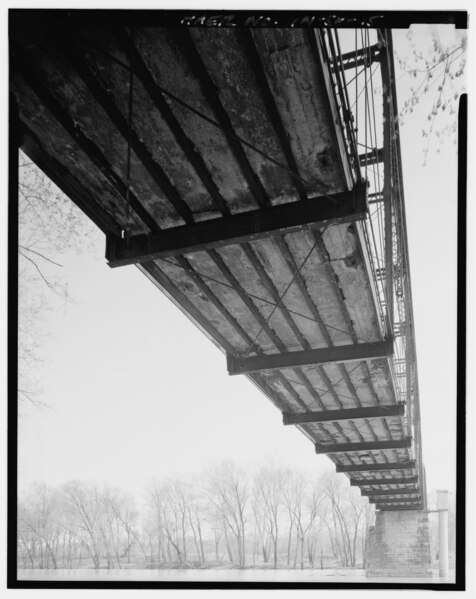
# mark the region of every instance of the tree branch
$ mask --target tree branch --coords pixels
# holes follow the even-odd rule
[[[32,264],[36,269],[47,286],[47,287],[55,293],[57,293],[57,291],[52,283],[51,284],[43,274],[37,264],[30,257],[26,255],[21,251],[19,250],[20,255],[21,255]]]
[[[63,265],[56,262],[55,262],[46,256],[39,252],[28,247],[19,244],[19,248],[23,250],[28,251],[35,254],[54,265],[62,268],[64,266]]]

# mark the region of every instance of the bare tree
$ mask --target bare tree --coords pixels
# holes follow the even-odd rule
[[[167,557],[170,558],[166,553],[166,548],[163,515],[166,491],[164,485],[156,480],[153,480],[149,485],[146,491],[146,505],[150,511],[151,526],[147,525],[147,529],[149,537],[149,542],[151,547],[150,554],[150,561],[154,561],[155,549],[157,552],[157,564],[167,561]]]
[[[215,555],[215,559],[218,563],[219,559],[219,549],[220,543],[223,533],[222,529],[220,527],[214,526],[213,529],[214,537]]]
[[[273,465],[267,465],[262,468],[256,473],[254,478],[255,496],[254,505],[261,503],[263,508],[264,524],[264,528],[272,543],[273,551],[273,565],[276,570],[278,561],[279,526],[284,505],[284,499],[283,492],[285,481],[289,478],[289,473],[286,469]],[[255,506],[254,511],[258,511]]]
[[[248,482],[245,478],[243,472],[233,463],[229,461],[222,463],[209,473],[208,484],[209,498],[220,512],[223,519],[225,540],[228,544],[228,534],[234,538],[237,551],[239,567],[244,568],[246,564],[246,509],[249,498]],[[231,553],[228,546],[229,555]]]
[[[346,479],[333,473],[314,481],[305,478],[302,473],[267,464],[257,470],[252,480],[232,462],[223,462],[192,483],[179,479],[151,482],[146,488],[144,508],[139,512],[132,496],[115,487],[72,481],[57,489],[42,485],[33,486],[19,502],[18,555],[23,567],[37,568],[86,567],[119,569],[140,562],[146,567],[203,567],[212,553],[216,564],[226,559],[244,569],[249,563],[247,550],[253,549],[253,564],[272,561],[274,568],[281,567],[286,546],[287,566],[315,568],[318,549],[322,553],[325,546],[324,531],[328,532],[333,550],[344,566],[356,567],[358,553],[363,549],[366,530],[373,511],[366,500],[346,484]],[[263,559],[256,559],[258,548]]]
[[[301,562],[301,569],[304,569],[304,542],[309,536],[313,530],[322,500],[322,492],[318,486],[313,485],[308,495],[304,505],[306,510],[301,510],[296,513],[296,518],[297,528],[299,535]]]
[[[251,501],[251,505],[254,518],[255,529],[254,542],[254,548],[258,549],[259,546],[263,561],[266,565],[269,561],[270,545],[270,533],[267,524],[266,511],[262,504],[259,487],[255,485],[253,488],[253,493]]]
[[[203,500],[197,492],[192,492],[189,487],[188,494],[188,514],[190,526],[193,534],[194,542],[197,551],[199,562],[201,566],[205,565],[206,559],[205,555],[202,529],[205,518],[205,513],[206,507]]]
[[[38,564],[39,568],[47,568],[52,567],[56,569],[58,565],[57,543],[62,531],[58,525],[60,517],[59,513],[61,508],[57,492],[42,483],[37,483],[31,488],[30,492],[20,505],[19,510],[19,524],[18,528],[19,546],[32,565]]]
[[[169,481],[158,483],[155,481],[149,488],[148,493],[149,505],[154,512],[156,528],[158,563],[165,561],[170,561],[172,558],[171,548],[180,566],[183,565],[186,559],[186,526],[187,512],[184,497],[178,481]]]
[[[106,488],[103,493],[102,498],[102,503],[105,511],[110,534],[111,541],[119,569],[121,566],[121,559],[126,558],[130,563],[131,550],[135,543],[138,546],[144,558],[147,566],[149,561],[146,549],[139,535],[136,525],[138,515],[135,507],[135,503],[132,497],[116,489]]]
[[[19,221],[18,225],[19,243],[18,249],[19,265],[18,300],[19,315],[18,332],[19,399],[37,405],[44,405],[42,399],[41,370],[43,366],[42,347],[49,333],[44,324],[45,316],[49,311],[61,309],[70,298],[67,281],[63,275],[62,256],[70,252],[93,252],[100,238],[93,224],[23,153],[19,151]]]
[[[426,165],[431,142],[436,141],[440,144],[446,139],[456,140],[457,114],[459,97],[465,90],[464,77],[467,58],[467,42],[466,31],[433,26],[427,26],[426,30],[410,28],[406,35],[406,53],[396,52],[396,60],[400,69],[409,81],[410,94],[403,102],[399,117],[401,125],[426,97],[429,106],[426,116],[426,122],[421,131],[423,137],[428,140],[424,152],[424,163]]]
[[[329,506],[332,519],[333,529],[328,528],[331,533],[334,547],[340,557],[342,565],[354,567],[356,565],[357,551],[359,547],[357,541],[359,534],[364,535],[365,524],[364,519],[365,509],[368,504],[367,499],[360,496],[357,489],[349,487],[344,477],[340,477],[334,473],[328,473],[321,478],[320,484]]]
[[[174,480],[172,487],[173,490],[171,499],[178,508],[180,519],[180,527],[184,559],[186,562],[188,558],[187,545],[187,535],[190,529],[190,493],[189,486],[180,480]]]
[[[128,501],[120,491],[104,486],[101,491],[94,485],[89,485],[77,481],[68,483],[63,488],[63,494],[69,506],[69,511],[73,525],[70,531],[76,530],[77,537],[88,553],[95,568],[100,568],[104,558],[108,568],[121,567],[121,556],[128,544],[132,528],[130,521],[126,526],[127,518],[124,512]]]
[[[293,531],[296,526],[296,515],[302,512],[302,508],[303,496],[305,488],[303,476],[300,472],[293,471],[289,475],[283,486],[283,502],[288,515],[289,523],[287,542],[287,566],[290,566],[291,559],[292,537]]]

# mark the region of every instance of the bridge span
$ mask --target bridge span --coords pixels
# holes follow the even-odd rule
[[[106,236],[106,257],[111,268],[134,264],[224,352],[229,375],[246,375],[282,413],[284,425],[297,427],[312,443],[317,454],[326,454],[380,512],[420,511],[426,508],[425,474],[422,460],[418,384],[391,31],[387,30],[340,32],[330,29],[166,28],[156,24],[99,21],[93,24],[78,12],[54,11],[41,18],[15,15],[11,21],[11,72],[12,108],[18,107],[18,146],[90,217]]]

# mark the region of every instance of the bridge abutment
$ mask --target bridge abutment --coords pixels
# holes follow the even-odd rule
[[[419,510],[401,510],[399,511],[377,511],[375,525],[370,528],[366,548],[366,577],[432,577],[429,518],[426,512]]]

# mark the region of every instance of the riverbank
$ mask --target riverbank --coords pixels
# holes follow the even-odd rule
[[[313,570],[273,569],[221,569],[170,569],[166,570],[134,569],[65,569],[58,570],[24,569],[18,569],[18,579],[24,581],[34,581],[77,582],[81,581],[102,582],[115,582],[119,581],[130,582],[185,582],[189,583],[198,582],[238,582],[249,582],[308,583],[365,583],[372,582],[379,583],[386,582],[426,584],[450,583],[454,582],[454,571],[450,571],[450,576],[446,579],[440,579],[435,571],[433,578],[404,579],[400,578],[366,578],[364,569],[357,568]]]

